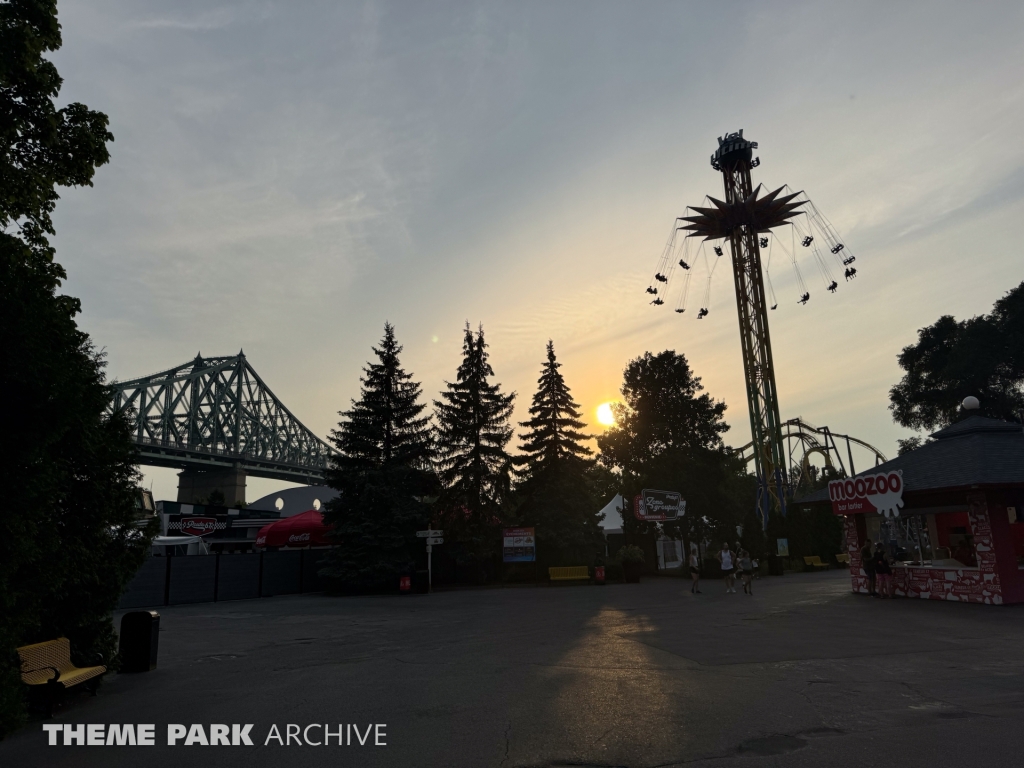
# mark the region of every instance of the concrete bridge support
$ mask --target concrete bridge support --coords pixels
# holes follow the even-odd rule
[[[192,504],[207,501],[213,492],[218,491],[223,495],[225,506],[232,507],[245,503],[246,472],[237,465],[231,469],[203,471],[187,469],[179,473],[178,502]]]

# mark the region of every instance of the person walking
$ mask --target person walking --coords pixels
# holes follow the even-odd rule
[[[743,585],[744,593],[751,595],[753,594],[752,589],[753,564],[749,553],[744,549],[740,549],[738,553],[737,562]]]
[[[699,589],[700,573],[700,565],[697,546],[691,544],[691,549],[689,557],[689,569],[692,582],[691,589],[691,593],[698,594],[702,594]]]
[[[735,581],[735,569],[734,556],[727,542],[722,544],[722,548],[718,554],[718,558],[721,565],[721,569],[726,583],[726,591],[735,593],[734,583]]]
[[[877,543],[874,558],[874,569],[878,587],[878,591],[883,599],[890,598],[894,596],[892,588],[891,573],[891,567],[888,555],[881,543]]]
[[[873,596],[877,596],[876,587],[876,578],[874,564],[874,554],[869,540],[862,549],[860,554],[861,556],[861,566],[868,580],[868,587],[869,595]]]

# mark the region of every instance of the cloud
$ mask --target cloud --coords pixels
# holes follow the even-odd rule
[[[93,188],[67,191],[56,212],[58,257],[69,269],[68,291],[83,298],[82,324],[109,353],[111,374],[125,378],[176,364],[194,355],[245,352],[275,392],[304,423],[324,435],[358,388],[359,371],[386,318],[397,324],[407,363],[431,398],[457,367],[462,324],[484,322],[498,376],[526,408],[549,337],[586,412],[616,394],[625,362],[649,349],[684,351],[711,394],[728,402],[733,442],[744,443],[747,418],[730,270],[716,269],[705,321],[649,305],[645,292],[673,219],[708,194],[721,196],[721,179],[707,164],[717,136],[742,127],[762,147],[755,182],[805,189],[857,253],[858,278],[826,295],[812,263],[805,264],[813,300],[798,307],[791,266],[773,261],[772,276],[781,306],[769,316],[783,411],[889,447],[901,433],[888,417],[886,391],[899,377],[894,356],[919,328],[944,313],[978,314],[1021,278],[1015,220],[1022,214],[1024,147],[1011,140],[1024,117],[1022,8],[1003,7],[999,26],[967,6],[923,4],[736,4],[731,10],[735,44],[724,57],[719,42],[720,8],[690,4],[550,3],[484,4],[360,4],[208,3],[177,6],[114,1],[60,8],[65,47],[53,57],[66,81],[61,96],[109,113],[116,140]],[[700,304],[705,286],[695,276],[689,306]]]

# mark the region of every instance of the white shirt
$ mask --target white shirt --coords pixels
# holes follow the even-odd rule
[[[731,551],[722,550],[720,553],[721,561],[721,565],[723,569],[731,569],[733,566],[732,555]]]

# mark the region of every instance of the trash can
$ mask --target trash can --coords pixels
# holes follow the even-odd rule
[[[155,611],[136,611],[127,613],[122,617],[119,641],[119,651],[122,664],[120,672],[143,672],[155,669],[157,664],[160,615]]]
[[[776,555],[772,555],[768,557],[768,565],[769,575],[778,576],[784,575],[784,570],[783,557]]]

